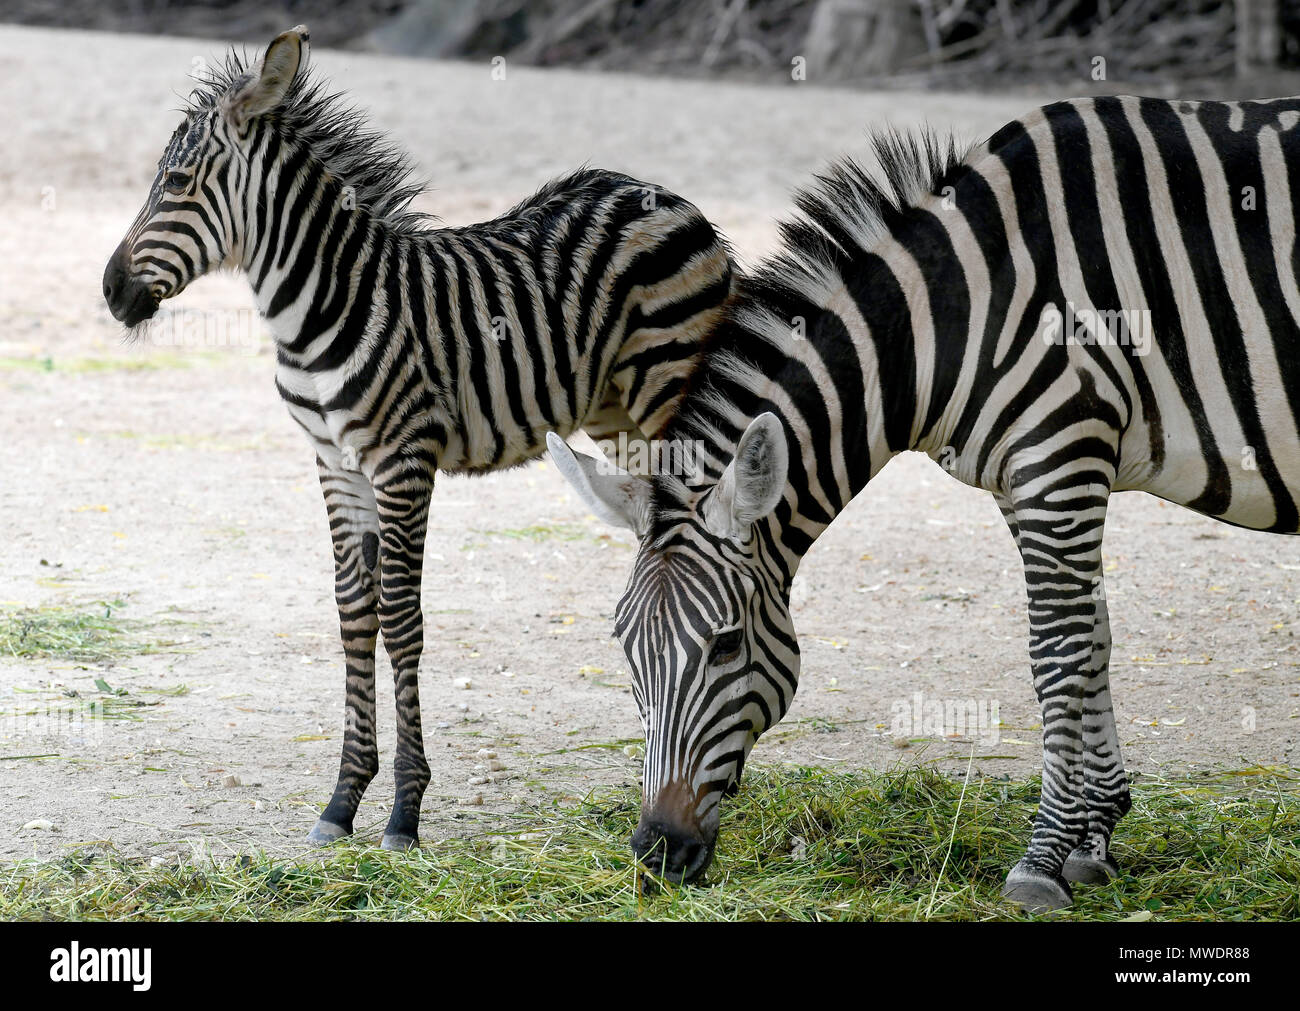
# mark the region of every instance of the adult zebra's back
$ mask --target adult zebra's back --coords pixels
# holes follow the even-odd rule
[[[731,292],[732,263],[724,243],[695,207],[671,193],[615,173],[586,169],[552,183],[499,219],[466,228],[433,229],[408,209],[407,162],[305,72],[307,33],[301,26],[278,36],[252,68],[234,56],[191,97],[191,105],[163,155],[148,200],[106,267],[103,292],[116,318],[134,328],[198,276],[223,265],[245,271],[277,344],[277,389],[315,447],[334,548],[337,599],[346,664],[347,715],[340,772],[334,795],[310,836],[319,843],[350,833],[361,794],[379,768],[375,734],[375,645],[380,631],[393,664],[397,703],[396,799],[382,842],[388,848],[415,845],[421,797],[428,781],[418,702],[418,666],[423,640],[420,594],[424,538],[435,471],[470,472],[510,467],[542,453],[546,432],[584,429],[601,440],[624,432],[634,441],[657,434],[677,405],[692,364]]]
[[[709,865],[722,797],[735,784],[756,737],[782,717],[795,691],[800,655],[789,613],[790,582],[813,541],[894,454],[923,450],[961,480],[994,493],[1021,552],[1029,600],[1031,667],[1043,715],[1043,788],[1029,851],[1008,876],[1005,894],[1030,907],[1068,904],[1071,881],[1096,881],[1115,873],[1109,836],[1130,803],[1107,685],[1110,639],[1101,561],[1104,516],[1111,491],[1137,488],[1244,527],[1295,533],[1300,489],[1300,301],[1296,273],[1297,187],[1300,183],[1300,99],[1233,104],[1101,98],[1057,103],[1009,125],[962,157],[930,136],[876,138],[885,183],[844,161],[796,199],[804,215],[784,228],[785,249],[740,287],[733,309],[665,438],[702,442],[700,471],[684,482],[668,475],[640,485],[602,474],[555,439],[551,449],[574,486],[643,537],[615,622],[631,664],[647,735],[644,813],[633,844],[675,878],[691,879]]]

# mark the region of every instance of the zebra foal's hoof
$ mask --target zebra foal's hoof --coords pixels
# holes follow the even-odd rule
[[[1008,875],[1002,891],[1003,897],[1019,905],[1028,912],[1044,912],[1070,906],[1072,902],[1072,893],[1066,880],[1058,875],[1051,875],[1027,867],[1021,862],[1014,866]]]
[[[1102,884],[1119,875],[1119,869],[1115,861],[1108,856],[1099,858],[1092,853],[1081,848],[1076,848],[1066,859],[1063,869],[1063,875],[1066,881],[1089,884]]]
[[[337,824],[319,819],[307,837],[307,842],[317,846],[323,846],[345,837],[351,834],[351,830]]]
[[[404,834],[391,834],[387,833],[382,837],[380,845],[382,849],[394,851],[406,851],[419,847],[418,837]]]

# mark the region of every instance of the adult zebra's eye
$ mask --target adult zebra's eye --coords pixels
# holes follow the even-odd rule
[[[170,192],[177,193],[184,191],[187,187],[189,182],[189,175],[185,172],[173,170],[168,172],[164,179],[165,188]]]
[[[743,641],[742,629],[735,629],[718,635],[714,640],[709,653],[709,664],[713,666],[720,666],[734,661],[739,655]]]

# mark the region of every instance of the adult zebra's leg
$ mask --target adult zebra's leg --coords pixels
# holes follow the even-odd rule
[[[431,776],[425,756],[421,722],[418,675],[423,643],[423,622],[420,598],[425,535],[433,483],[432,471],[402,472],[376,483],[381,542],[379,624],[393,670],[397,720],[397,742],[394,768],[396,785],[394,804],[381,844],[384,849],[407,849],[418,845],[418,821],[423,794]]]
[[[1073,897],[1062,871],[1068,855],[1086,839],[1090,822],[1088,792],[1085,786],[1085,714],[1099,697],[1108,700],[1106,667],[1096,667],[1103,656],[1094,648],[1099,635],[1110,641],[1103,595],[1095,591],[1102,585],[1101,543],[1111,476],[1092,467],[1083,475],[1069,462],[1054,467],[1049,461],[1027,476],[1013,495],[1014,533],[1021,553],[1027,589],[1030,626],[1030,656],[1035,689],[1043,714],[1043,767],[1040,803],[1027,853],[1010,872],[1002,894],[1029,909],[1044,910],[1068,905]]]
[[[361,797],[380,767],[376,737],[375,654],[378,626],[379,522],[375,498],[368,480],[355,471],[332,470],[318,458],[318,472],[329,520],[335,565],[335,590],[345,662],[345,709],[344,736],[339,774],[333,796],[308,837],[310,841],[321,845],[353,832],[353,820]]]
[[[1103,883],[1118,874],[1118,867],[1109,853],[1110,837],[1117,823],[1132,806],[1127,775],[1123,766],[1109,686],[1109,664],[1111,644],[1104,584],[1100,576],[1093,593],[1097,600],[1097,617],[1094,624],[1094,676],[1085,695],[1083,712],[1085,792],[1088,809],[1088,830],[1084,841],[1068,855],[1062,873],[1067,880],[1083,883]]]
[[[1118,867],[1109,854],[1109,841],[1115,825],[1131,806],[1127,777],[1122,762],[1109,687],[1109,662],[1112,641],[1110,633],[1103,575],[1099,572],[1093,589],[1096,611],[1093,626],[1093,676],[1086,691],[1083,710],[1084,784],[1088,813],[1088,829],[1084,842],[1071,851],[1063,866],[1063,876],[1068,881],[1083,883],[1101,883],[1118,874]],[[1014,508],[1006,497],[994,494],[996,501],[1019,550],[1020,536]]]

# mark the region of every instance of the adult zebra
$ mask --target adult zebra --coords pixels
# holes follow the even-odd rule
[[[653,436],[673,412],[692,362],[731,291],[732,264],[726,246],[695,207],[671,193],[614,173],[586,169],[552,183],[502,217],[474,227],[434,230],[409,209],[408,162],[305,71],[308,32],[301,26],[279,35],[251,69],[235,56],[199,87],[160,161],[146,204],[105,268],[104,295],[115,317],[134,328],[197,277],[220,266],[244,270],[276,342],[278,391],[314,446],[333,540],[337,600],[346,664],[346,721],[338,785],[309,838],[320,843],[351,833],[360,796],[379,768],[375,732],[375,646],[380,631],[394,670],[397,710],[396,797],[383,839],[386,849],[416,845],[420,802],[430,774],[424,755],[418,696],[418,666],[423,640],[420,594],[424,540],[434,472],[479,472],[510,467],[541,454],[545,432],[584,429],[597,438]]]
[[[908,449],[927,453],[963,482],[994,493],[1022,555],[1029,601],[1031,667],[1043,717],[1043,780],[1040,806],[1026,855],[1010,872],[1003,893],[1030,908],[1058,907],[1071,901],[1070,881],[1103,881],[1117,870],[1108,850],[1112,830],[1130,804],[1108,689],[1109,633],[1100,548],[1109,493],[1137,488],[1242,527],[1295,533],[1300,485],[1300,297],[1295,270],[1300,99],[1223,104],[1110,97],[1057,103],[1016,121],[962,156],[932,135],[876,137],[884,182],[843,161],[796,199],[803,216],[783,228],[784,249],[740,289],[665,439],[701,441],[700,472],[687,481],[659,475],[650,483],[600,472],[553,437],[550,449],[568,478],[604,517],[636,529],[643,540],[615,624],[629,658],[647,739],[643,814],[633,845],[669,875],[688,880],[701,874],[711,859],[723,791],[736,785],[755,738],[784,715],[796,688],[799,652],[789,613],[790,580],[814,540],[892,456]]]

